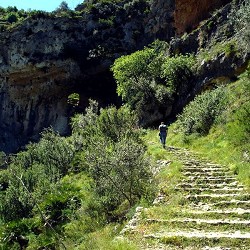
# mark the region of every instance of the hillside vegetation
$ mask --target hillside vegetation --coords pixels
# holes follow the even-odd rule
[[[233,57],[246,58],[249,53],[249,31],[250,1],[243,1],[240,9],[233,9],[229,21],[236,32],[227,39],[219,41],[211,40],[209,44],[195,53],[183,54],[170,52],[168,43],[159,40],[139,51],[117,59],[111,69],[117,82],[117,92],[125,103],[119,108],[113,106],[100,110],[96,101],[90,100],[89,105],[84,114],[77,114],[71,118],[72,135],[65,137],[60,136],[51,129],[44,130],[38,143],[31,143],[22,151],[14,155],[3,155],[0,176],[0,249],[138,249],[138,242],[128,241],[117,238],[126,221],[132,217],[137,206],[150,207],[159,189],[163,188],[169,198],[172,207],[176,205],[181,206],[183,201],[179,200],[173,188],[183,177],[180,171],[182,166],[178,159],[172,157],[170,153],[160,147],[157,130],[144,129],[140,126],[152,123],[151,116],[158,117],[169,114],[168,107],[175,105],[176,98],[183,99],[196,86],[194,81],[202,73],[201,62],[206,63],[218,59],[221,55],[225,58]],[[190,148],[198,153],[198,157],[206,157],[211,161],[228,165],[241,182],[250,188],[250,113],[250,70],[246,62],[240,74],[229,81],[217,80],[204,88],[195,98],[190,93],[189,103],[177,117],[176,121],[169,128],[167,145]],[[161,168],[156,164],[158,160],[172,161],[170,168]]]
[[[171,126],[169,142],[171,144],[189,148],[198,152],[209,159],[219,163],[229,165],[241,181],[250,188],[250,170],[249,166],[250,160],[250,154],[249,150],[250,146],[250,119],[249,121],[250,101],[249,97],[250,91],[250,74],[249,67],[240,77],[238,81],[208,92],[196,97],[194,101],[189,104],[178,118],[176,123]]]
[[[54,16],[60,16],[73,17],[79,15],[79,12],[70,10],[66,2],[62,2],[58,8],[54,11],[50,13],[45,11],[37,10],[32,10],[26,11],[22,9],[20,10],[16,7],[14,7],[10,6],[6,8],[0,7],[0,32],[3,32],[7,30],[12,28],[21,23],[25,20],[29,18],[34,18]]]
[[[28,145],[26,150],[8,158],[8,169],[1,171],[1,203],[0,207],[1,221],[1,249],[18,249],[24,247],[28,249],[37,249],[41,247],[46,249],[63,248],[70,249],[73,245],[81,247],[80,249],[88,249],[88,240],[92,243],[91,233],[100,229],[108,223],[121,221],[126,212],[134,206],[143,197],[148,202],[153,198],[154,188],[149,160],[145,155],[146,148],[140,137],[141,131],[135,128],[136,122],[136,115],[125,106],[118,110],[114,106],[99,112],[97,102],[92,102],[84,115],[79,114],[72,119],[72,136],[67,138],[61,137],[50,129],[44,131],[40,143]]]

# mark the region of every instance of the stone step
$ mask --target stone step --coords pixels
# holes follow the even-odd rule
[[[210,167],[227,167],[219,164],[214,163],[204,162],[203,164]]]
[[[227,247],[219,246],[214,247],[210,246],[212,247],[205,245],[198,248],[200,249],[197,249],[197,246],[186,247],[182,247],[180,248],[177,243],[177,246],[172,245],[165,245],[159,242],[156,243],[158,244],[154,243],[147,243],[147,244],[146,248],[144,245],[142,248],[139,249],[148,250],[240,250],[237,248],[229,246],[231,247]],[[248,250],[250,249],[246,249],[244,250]],[[243,250],[242,248],[241,250]]]
[[[201,167],[202,167],[202,163],[201,165],[200,162],[194,160],[192,161],[188,160],[190,159],[185,159],[181,162],[183,162],[183,166],[186,167],[198,167],[196,168]]]
[[[197,172],[183,171],[182,174],[189,177],[190,176],[198,178],[198,177],[203,178],[206,176],[207,177],[213,177],[220,178],[218,177],[226,178],[224,177],[230,178],[234,176],[228,172],[222,172],[224,171],[216,172]]]
[[[241,215],[245,214],[250,216],[250,209],[234,208],[230,208],[232,209],[223,209],[199,210],[183,210],[182,212],[187,214],[202,215],[218,214],[225,215],[230,215],[234,214],[237,215]]]
[[[191,232],[182,231],[174,232],[163,233],[165,232],[154,234],[145,234],[144,236],[145,240],[151,244],[154,242],[165,244],[162,248],[153,248],[151,249],[181,250],[179,249],[188,250],[249,250],[249,246],[250,242],[249,235],[248,233],[232,232],[216,232],[218,231],[210,232],[206,232],[195,230]]]
[[[250,200],[239,200],[231,199],[233,200],[225,201],[221,201],[211,204],[210,203],[211,207],[221,207],[225,208],[229,206],[238,206],[238,207],[246,209],[250,209]]]
[[[203,197],[205,198],[209,197],[207,198],[223,198],[232,197],[232,198],[236,197],[240,197],[244,198],[239,200],[242,200],[249,199],[250,195],[250,194],[246,193],[240,193],[224,194],[217,193],[215,194],[195,194],[187,195],[186,198],[191,198],[195,197],[194,198],[198,197],[203,198]]]
[[[192,238],[196,238],[215,239],[219,239],[223,238],[228,240],[233,239],[250,239],[250,232],[248,233],[241,233],[240,231],[232,232],[217,232],[219,231],[212,232],[214,231],[209,232],[196,230],[191,230],[193,231],[177,231],[160,233],[150,234],[144,235],[145,238],[150,238],[159,239],[167,237],[179,237]]]
[[[189,176],[189,177],[184,180],[186,181],[196,183],[207,183],[216,184],[220,184],[224,183],[225,184],[229,184],[233,182],[237,181],[235,177],[225,177],[225,176],[223,177],[219,176],[215,178],[207,177],[209,178],[201,177]]]
[[[174,219],[165,220],[163,219],[147,219],[147,222],[156,223],[194,223],[198,224],[217,225],[241,225],[246,226],[250,225],[250,220],[244,220],[236,219],[232,220],[228,219],[207,219],[189,218],[176,218]]]
[[[213,188],[222,188],[226,186],[227,187],[243,188],[245,186],[238,184],[238,183],[236,180],[235,182],[227,183],[216,183],[218,184],[210,183],[190,183],[184,182],[180,184],[177,185],[177,187],[184,187],[182,188],[188,187],[192,188],[196,187],[201,188],[203,187],[210,188],[208,187]]]
[[[250,220],[250,209],[236,208],[220,209],[212,208],[208,208],[204,206],[204,208],[202,207],[197,208],[195,207],[188,209],[187,208],[183,209],[178,212],[177,212],[172,216],[167,217],[172,219],[176,218],[182,218],[203,219],[216,219],[223,220],[227,219],[236,220]],[[161,217],[157,218],[161,220]]]
[[[194,175],[198,176],[196,175],[204,176],[202,175],[215,176],[228,176],[233,177],[233,173],[229,171],[220,170],[212,171],[214,170],[208,171],[191,171],[187,169],[182,169],[182,173],[189,176],[190,174],[191,176]]]
[[[190,160],[188,158],[182,161],[183,162],[183,166],[186,167],[194,168],[198,168],[202,169],[203,168],[214,169],[218,168],[219,169],[230,169],[226,166],[220,165],[219,164],[215,164],[204,162],[200,160],[194,160],[196,159]]]
[[[212,181],[220,181],[220,183],[224,183],[223,182],[227,183],[229,181],[237,181],[237,179],[235,177],[231,176],[222,176],[220,175],[215,177],[211,176],[194,175],[189,175],[191,176],[187,176],[187,179],[189,179],[193,181],[198,180],[205,181],[209,182],[208,181],[214,182]]]
[[[183,178],[182,182],[175,186],[176,191],[175,196],[180,196],[174,201],[180,205],[172,209],[171,204],[170,194],[166,194],[162,191],[155,200],[156,206],[145,210],[131,226],[127,234],[130,238],[138,237],[140,240],[141,249],[153,250],[181,250],[240,250],[250,250],[250,195],[244,188],[244,186],[239,184],[236,177],[229,167],[212,163],[208,163],[204,160],[195,159],[196,156],[187,151],[169,147],[169,152],[173,154],[175,159],[182,162],[183,165],[181,171]],[[164,163],[158,162],[162,165]]]
[[[227,193],[235,193],[239,192],[239,193],[243,191],[245,189],[241,188],[230,188],[226,187],[222,188],[206,188],[188,187],[176,187],[175,190],[183,190],[192,193],[200,194],[204,192],[207,193],[218,193],[222,194]]]
[[[219,167],[212,167],[196,166],[184,166],[182,169],[186,171],[195,172],[222,172],[220,171],[232,173],[229,168]]]
[[[249,200],[250,196],[250,194],[242,193],[236,193],[224,194],[216,193],[218,194],[214,194],[210,193],[212,194],[191,194],[186,196],[186,200],[187,199],[191,201],[207,201],[207,200],[211,201],[222,200],[226,201],[234,199],[242,200],[247,201],[245,200]]]
[[[183,165],[182,170],[187,171],[194,173],[202,173],[219,172],[227,172],[233,174],[233,172],[227,168],[219,167],[221,168],[217,167],[211,168],[212,167],[196,166],[198,167],[192,166],[193,167],[188,166],[184,166]]]
[[[218,231],[222,232],[227,231],[236,231],[240,230],[243,233],[250,233],[249,224],[250,226],[250,220],[234,218],[233,219],[223,218],[224,219],[216,218],[197,218],[183,217],[185,218],[178,217],[180,218],[168,219],[149,219],[144,222],[146,223],[137,228],[139,229],[144,227],[144,233],[150,232],[154,231],[155,232],[160,232],[168,230],[174,231],[183,230],[183,229],[192,231],[193,230],[203,230],[207,232],[210,231]],[[149,229],[147,232],[146,225]]]

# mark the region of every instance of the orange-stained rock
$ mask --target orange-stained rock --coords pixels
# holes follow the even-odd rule
[[[175,2],[174,21],[174,25],[176,29],[177,34],[181,35],[185,32],[189,32],[190,31],[198,26],[199,22],[209,17],[214,10],[230,2],[230,0],[176,0]]]

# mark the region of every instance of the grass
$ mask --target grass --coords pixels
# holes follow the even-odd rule
[[[143,138],[148,148],[147,152],[148,156],[152,158],[152,160],[156,161],[159,160],[165,160],[169,159],[169,155],[167,151],[161,146],[159,138],[159,132],[156,130],[146,130],[145,133],[144,138]]]
[[[71,249],[80,250],[107,250],[105,249],[114,250],[138,250],[138,247],[133,243],[122,237],[115,238],[116,234],[117,236],[116,228],[114,225],[110,225],[106,227],[99,231],[97,231],[89,235],[84,240],[82,244],[80,244],[77,248],[73,248]]]
[[[184,142],[182,137],[174,131],[174,126],[170,127],[169,143],[174,146],[184,147],[190,150],[197,152],[199,157],[206,159],[215,163],[221,164],[228,167],[232,171],[236,174],[239,181],[244,184],[250,189],[250,162],[244,161],[243,154],[242,145],[236,146],[229,141],[227,136],[227,132],[223,126],[217,126],[212,128],[207,136],[202,137],[198,137],[194,135],[188,136]]]

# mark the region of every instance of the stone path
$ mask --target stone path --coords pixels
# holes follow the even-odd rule
[[[210,250],[250,250],[250,195],[237,180],[231,171],[227,167],[207,162],[203,160],[199,160],[187,151],[175,148],[171,148],[171,152],[177,159],[183,163],[182,173],[183,177],[181,183],[175,186],[175,191],[180,193],[180,197],[179,204],[173,214],[169,213],[168,209],[164,213],[164,207],[174,210],[168,202],[168,198],[166,194],[162,193],[155,199],[153,208],[146,209],[138,208],[134,217],[124,229],[121,234],[131,240],[135,237],[140,240],[140,249],[162,249]]]

